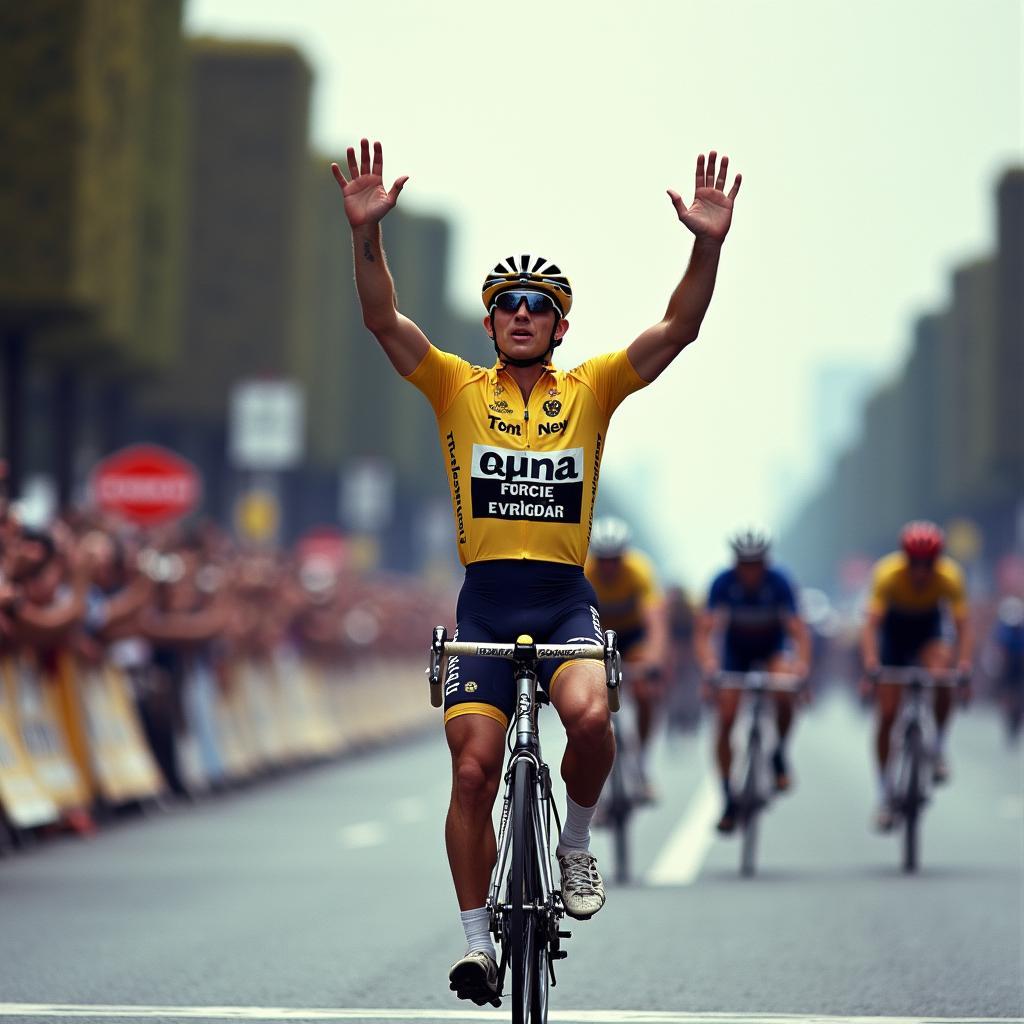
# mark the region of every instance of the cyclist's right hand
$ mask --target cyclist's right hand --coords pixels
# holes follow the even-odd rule
[[[342,191],[346,216],[352,228],[376,224],[396,205],[400,193],[409,176],[400,176],[389,191],[384,190],[382,173],[383,169],[382,146],[378,141],[373,144],[373,158],[371,164],[369,141],[362,138],[360,148],[360,158],[357,163],[354,147],[349,147],[346,153],[351,181],[346,179],[338,164],[332,163],[331,170]]]

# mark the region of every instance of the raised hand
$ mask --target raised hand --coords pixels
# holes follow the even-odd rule
[[[697,156],[695,194],[691,204],[688,208],[679,194],[671,189],[667,191],[680,220],[699,239],[721,242],[726,236],[730,228],[734,202],[740,188],[742,176],[737,174],[731,189],[726,195],[725,190],[729,161],[727,156],[723,155],[716,179],[716,151],[709,151],[706,167],[704,154]]]
[[[396,205],[398,197],[409,176],[401,176],[395,181],[390,190],[385,190],[382,176],[383,164],[381,143],[375,142],[373,146],[373,156],[371,164],[369,140],[363,138],[360,147],[360,159],[357,163],[354,147],[348,147],[347,158],[351,181],[346,179],[338,164],[332,162],[331,170],[342,191],[346,216],[353,228],[377,223]]]

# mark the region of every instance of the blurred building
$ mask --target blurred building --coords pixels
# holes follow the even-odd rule
[[[977,561],[984,576],[992,569],[992,562],[1024,542],[1018,534],[1024,499],[1024,290],[1024,168],[1006,172],[996,187],[997,243],[994,255],[963,264],[953,272],[948,307],[917,319],[909,357],[897,377],[877,388],[864,404],[858,436],[835,461],[825,481],[793,518],[779,545],[785,558],[807,583],[833,588],[849,563],[876,557],[895,546],[899,526],[912,518],[929,518],[945,524],[958,523],[963,557]]]
[[[378,564],[401,569],[454,556],[445,472],[431,410],[425,399],[400,380],[362,323],[353,280],[350,233],[327,160],[309,154],[308,128],[312,73],[302,54],[288,45],[181,37],[181,0],[43,0],[0,8],[0,141],[9,157],[0,164],[0,222],[6,243],[0,251],[0,454],[10,461],[15,494],[35,475],[57,481],[61,500],[82,496],[89,470],[101,456],[137,440],[162,443],[197,463],[205,481],[204,512],[231,523],[236,500],[256,475],[231,463],[229,436],[232,389],[243,380],[293,380],[306,398],[304,452],[299,464],[274,476],[287,540],[313,525],[338,524],[368,536]],[[462,317],[448,305],[451,232],[445,219],[399,210],[384,222],[385,243],[402,305],[437,345],[489,363],[491,351],[478,320]]]
[[[143,432],[194,460],[203,472],[209,511],[227,517],[239,482],[226,464],[230,402],[233,385],[244,379],[291,379],[299,376],[310,341],[309,223],[306,198],[311,72],[301,54],[290,46],[197,39],[189,42],[187,87],[188,129],[186,267],[184,277],[184,312],[181,339],[175,364],[149,388],[140,407]]]
[[[3,382],[2,440],[16,490],[30,471],[55,477],[61,500],[70,498],[77,465],[110,444],[124,396],[141,376],[161,371],[175,358],[180,337],[183,182],[184,51],[180,0],[37,0],[0,6],[0,234],[0,328]]]

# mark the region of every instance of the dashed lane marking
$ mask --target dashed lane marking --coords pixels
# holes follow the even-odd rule
[[[414,797],[407,797],[395,801],[392,807],[393,812],[398,821],[404,824],[413,824],[426,819],[426,805],[424,800]]]
[[[381,845],[386,837],[386,832],[381,822],[374,821],[356,823],[345,826],[338,832],[341,844],[350,849],[366,848]]]
[[[645,878],[648,885],[657,886],[683,886],[692,884],[698,875],[714,839],[714,826],[718,811],[720,790],[712,775],[708,774],[703,779],[691,800],[682,818]]]
[[[0,1003],[0,1019],[18,1019],[89,1018],[93,1020],[133,1020],[290,1021],[446,1021],[452,1024],[462,1021],[497,1021],[494,1010],[268,1008],[264,1007],[103,1005],[27,1003]],[[594,1010],[549,1012],[549,1020],[558,1024],[954,1024],[1020,1024],[1021,1018],[867,1016],[792,1014]]]

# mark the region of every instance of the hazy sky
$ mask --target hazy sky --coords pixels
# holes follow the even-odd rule
[[[1022,6],[1020,0],[739,0],[728,3],[638,0],[614,7],[587,0],[512,7],[469,0],[395,0],[383,7],[319,0],[188,0],[186,19],[190,32],[287,40],[302,48],[316,73],[312,134],[315,145],[333,156],[364,135],[384,141],[386,178],[410,174],[401,204],[449,216],[456,228],[452,301],[476,316],[481,278],[497,259],[511,252],[533,251],[557,260],[573,281],[574,306],[562,364],[624,344],[659,317],[686,263],[691,241],[664,192],[670,186],[691,199],[696,153],[714,147],[744,176],[713,302],[699,339],[652,387],[626,402],[612,423],[603,479],[629,485],[663,537],[667,564],[700,585],[725,556],[724,533],[751,519],[778,526],[821,462],[813,423],[814,385],[821,366],[848,363],[882,377],[900,366],[914,314],[945,302],[949,271],[957,262],[989,250],[994,239],[992,188],[1002,168],[1022,161]]]

